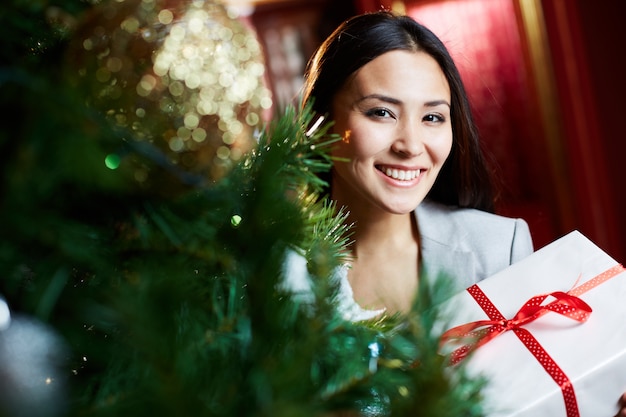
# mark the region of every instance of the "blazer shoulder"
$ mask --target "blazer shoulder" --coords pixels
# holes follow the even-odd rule
[[[427,200],[418,207],[416,211],[419,222],[420,232],[426,237],[437,240],[442,240],[442,243],[451,244],[456,243],[460,245],[464,243],[474,243],[487,240],[501,240],[508,236],[512,240],[516,237],[514,232],[520,232],[520,236],[529,232],[528,225],[523,219],[507,217],[475,209],[449,206]]]
[[[479,279],[492,275],[532,253],[533,249],[532,241],[528,225],[523,219],[507,217],[474,209],[447,206],[429,201],[424,201],[416,211],[421,236],[423,244],[432,247],[438,247],[440,251],[447,250],[468,254],[473,260]]]

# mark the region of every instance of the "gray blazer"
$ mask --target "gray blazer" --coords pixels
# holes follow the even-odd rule
[[[473,209],[459,209],[424,200],[415,211],[421,239],[422,270],[426,277],[434,277],[444,274],[455,280],[460,291],[504,269],[513,263],[533,253],[533,244],[527,223],[523,220],[505,217]]]

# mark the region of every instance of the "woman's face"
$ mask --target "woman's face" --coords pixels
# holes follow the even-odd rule
[[[437,62],[424,52],[390,51],[378,57],[359,69],[353,75],[336,95],[332,103],[333,130],[344,138],[332,152],[333,156],[347,159],[335,162],[333,169],[332,197],[351,211],[360,210],[380,210],[395,214],[405,214],[415,209],[431,189],[442,166],[450,153],[452,144],[452,131],[450,111],[451,97],[449,85]]]

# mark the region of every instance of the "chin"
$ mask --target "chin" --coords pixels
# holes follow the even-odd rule
[[[413,212],[415,210],[417,206],[409,206],[407,207],[389,207],[388,206],[387,211],[393,214],[402,215],[408,214]]]
[[[402,214],[407,214],[413,212],[423,200],[423,197],[422,199],[410,201],[410,202],[404,201],[406,202],[400,202],[397,204],[392,205],[394,206],[387,205],[388,211],[392,213],[401,215]]]

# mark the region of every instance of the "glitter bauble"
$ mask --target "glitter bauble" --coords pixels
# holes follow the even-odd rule
[[[208,182],[219,180],[254,144],[254,131],[263,121],[263,115],[271,106],[271,96],[263,81],[265,69],[261,47],[253,32],[235,17],[231,17],[222,5],[209,1],[153,0],[116,0],[95,6],[81,21],[73,37],[68,58],[75,79],[84,92],[89,106],[103,112],[118,130],[129,136],[147,160],[153,160],[153,166],[132,161],[135,181],[158,187],[164,180],[157,171],[166,171],[188,183],[184,178],[204,179]],[[120,155],[121,164],[130,163]]]

